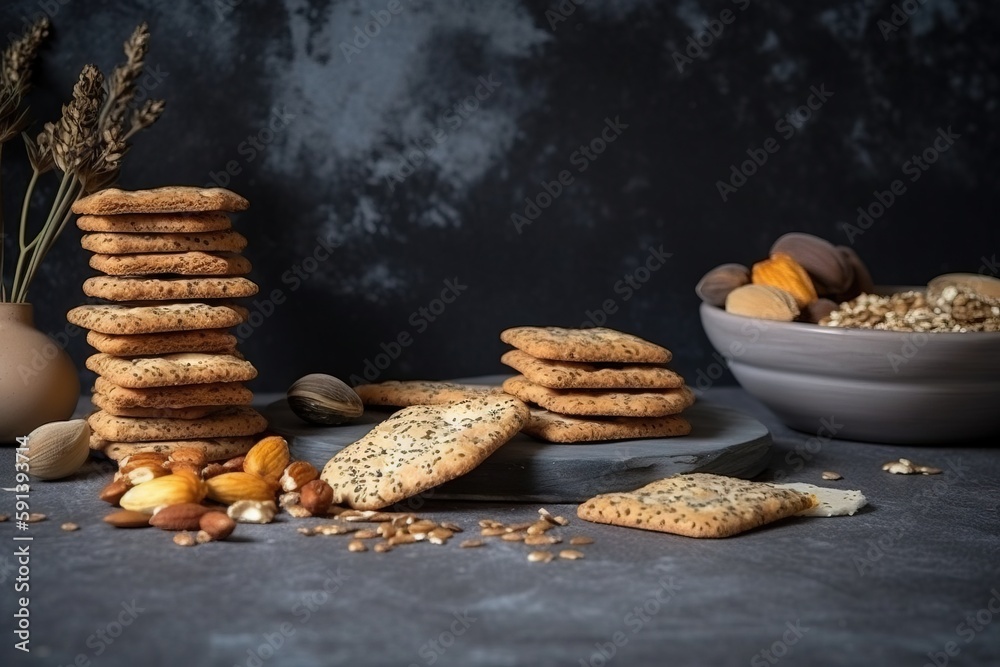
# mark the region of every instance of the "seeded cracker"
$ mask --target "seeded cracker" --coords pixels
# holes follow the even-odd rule
[[[146,358],[124,359],[100,353],[87,358],[86,364],[88,368],[115,385],[133,389],[227,382],[245,382],[255,378],[258,372],[249,362],[232,355],[191,353],[182,353]]]
[[[556,327],[514,327],[501,332],[501,340],[535,357],[543,359],[596,363],[668,363],[672,356],[669,350],[633,335],[606,328],[571,329]]]
[[[454,402],[477,397],[493,392],[500,392],[500,387],[485,385],[471,385],[439,381],[389,381],[376,384],[359,385],[354,389],[365,405],[395,406],[402,407],[417,405],[433,405]]]
[[[533,383],[556,389],[662,389],[681,387],[684,382],[681,376],[667,368],[648,364],[625,364],[608,367],[579,362],[553,361],[536,358],[520,350],[508,350],[501,358],[501,362],[515,369]]]
[[[524,401],[535,403],[552,412],[567,415],[592,416],[660,417],[679,413],[693,404],[695,399],[693,392],[687,387],[659,390],[564,390],[552,389],[531,383],[523,376],[518,375],[507,379],[503,384],[504,391]]]
[[[717,475],[697,473],[663,479],[631,492],[603,494],[582,503],[578,508],[578,517],[588,521],[669,533],[691,537],[716,538],[731,536],[796,514],[814,506],[816,500],[814,496],[764,483],[758,483]]]
[[[533,408],[529,422],[524,426],[523,431],[531,436],[544,441],[559,443],[570,443],[657,437],[670,437],[688,435],[692,429],[690,423],[679,415],[671,415],[660,417],[573,417]]]
[[[527,407],[517,399],[501,394],[492,394],[441,405],[422,405],[405,408],[378,425],[362,438],[346,447],[331,458],[322,471],[321,478],[333,488],[335,504],[363,510],[381,509],[469,472],[518,432],[530,416]]]

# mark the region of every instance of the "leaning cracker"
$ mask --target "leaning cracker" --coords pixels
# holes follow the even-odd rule
[[[355,386],[354,390],[366,405],[393,406],[403,407],[415,405],[430,405],[454,402],[498,392],[500,388],[496,386],[484,385],[472,385],[438,381],[388,381],[380,383]]]
[[[822,487],[806,483],[786,483],[773,485],[778,488],[788,489],[815,496],[817,500],[817,504],[809,509],[799,512],[798,516],[830,517],[847,515],[851,516],[867,504],[867,500],[861,491]]]
[[[102,451],[106,455],[113,460],[119,461],[128,456],[142,452],[154,452],[168,455],[179,449],[195,449],[204,453],[207,461],[221,461],[246,454],[253,446],[257,439],[253,437],[177,440],[137,443],[128,443],[105,441],[98,438],[91,438],[91,449]]]
[[[246,258],[233,253],[215,253],[196,251],[173,253],[152,253],[127,255],[93,254],[89,261],[90,268],[115,276],[164,274],[191,275],[243,275],[249,273],[252,267]]]
[[[357,509],[381,509],[469,472],[517,433],[528,419],[528,408],[517,399],[497,393],[440,405],[423,405],[407,407],[378,425],[365,436],[341,450],[324,467],[321,477],[333,488],[335,504],[344,504]]]
[[[143,213],[171,213],[182,212],[227,211],[231,212],[247,210],[249,202],[244,198],[231,191],[221,188],[204,188],[185,186],[168,186],[154,189],[130,191],[114,188],[107,188],[76,201],[71,208],[74,214],[97,215],[113,215]]]
[[[657,481],[631,492],[602,494],[584,502],[578,508],[577,514],[582,520],[670,533],[691,537],[718,538],[730,536],[796,514],[813,506],[816,502],[814,496],[768,484],[709,474],[695,473],[676,476]]]
[[[86,365],[88,369],[97,373],[110,382],[125,388],[148,388],[224,382],[244,382],[255,378],[258,372],[249,362],[232,355],[189,353],[182,353],[152,357],[141,357],[130,359],[117,358],[103,353],[99,353],[87,358]]]
[[[501,340],[531,355],[542,359],[596,363],[668,363],[672,356],[669,350],[633,335],[606,328],[571,329],[556,327],[514,327],[501,332]]]
[[[165,301],[199,299],[239,298],[256,295],[259,286],[246,278],[231,276],[215,276],[195,278],[156,278],[98,276],[87,279],[84,283],[83,291],[88,296],[115,301]]]
[[[103,394],[95,392],[91,396],[91,401],[94,406],[113,416],[137,418],[176,419],[183,419],[187,420],[200,419],[227,409],[227,406],[196,406],[181,408],[168,408],[120,407],[108,400]]]
[[[97,253],[110,254],[131,254],[199,251],[228,252],[240,252],[247,247],[247,238],[232,229],[198,234],[172,233],[125,233],[105,232],[87,233],[82,236],[81,245],[84,249]]]
[[[684,383],[683,377],[667,368],[653,365],[627,364],[610,367],[602,367],[587,363],[549,360],[534,357],[521,350],[515,349],[506,352],[501,358],[501,362],[515,369],[533,383],[551,388],[564,389],[654,389],[680,388]]]
[[[101,352],[116,356],[161,355],[181,352],[232,353],[236,352],[237,338],[223,329],[198,329],[200,330],[139,334],[106,334],[90,330],[87,335],[87,343]]]
[[[186,439],[195,439],[248,436],[260,433],[267,428],[267,420],[251,407],[242,406],[229,408],[223,411],[198,419],[140,418],[115,416],[101,410],[90,415],[87,419],[93,433],[102,439],[114,442],[141,442]]]
[[[72,324],[105,334],[140,334],[203,329],[220,329],[239,325],[245,321],[245,310],[227,305],[210,305],[202,303],[166,303],[154,306],[94,305],[79,306],[68,312],[67,318]]]
[[[150,233],[203,233],[230,229],[232,225],[229,216],[222,212],[204,212],[196,213],[97,215],[85,215],[77,218],[78,229],[88,232]]]
[[[117,385],[102,377],[95,379],[94,392],[101,394],[104,401],[121,408],[186,408],[200,406],[219,406],[249,405],[253,399],[253,393],[242,384],[237,382],[212,383],[166,387],[134,389]]]
[[[593,390],[557,390],[534,384],[519,375],[507,379],[503,384],[503,390],[527,402],[535,403],[550,411],[567,415],[590,416],[655,417],[677,414],[691,406],[695,399],[693,392],[687,387],[664,390],[627,390],[615,391]]]
[[[650,418],[640,417],[622,417],[600,418],[572,417],[538,409],[531,409],[531,417],[522,430],[529,435],[541,440],[558,443],[570,443],[633,439],[657,437],[673,437],[686,435],[691,432],[691,424],[685,419],[677,415]]]

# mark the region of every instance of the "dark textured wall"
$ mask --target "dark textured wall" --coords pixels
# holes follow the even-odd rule
[[[51,13],[55,29],[31,99],[37,118],[52,119],[84,62],[109,70],[120,58],[120,44],[141,19],[152,25],[150,95],[167,99],[167,113],[153,129],[137,137],[120,181],[123,188],[221,182],[250,198],[253,207],[238,218],[262,293],[254,309],[267,311],[246,334],[245,353],[262,370],[255,389],[280,389],[305,372],[359,375],[400,337],[405,344],[380,378],[443,378],[500,371],[498,331],[515,324],[580,325],[608,304],[607,324],[660,341],[675,350],[677,368],[692,377],[713,363],[691,288],[706,269],[726,261],[755,262],[782,231],[805,230],[856,247],[882,283],[921,283],[944,271],[998,271],[997,134],[1000,6],[992,2],[886,2],[642,1],[531,2],[234,0],[154,2],[36,0],[4,3],[0,16],[4,35],[41,10]],[[60,332],[66,310],[84,301],[79,285],[91,272],[72,228],[52,254],[32,293],[42,329]],[[906,191],[866,230],[844,228],[897,178]],[[11,216],[25,172],[20,148],[3,152],[4,206]],[[718,183],[771,138],[768,160],[723,200]],[[925,172],[909,161],[949,128],[957,137]],[[546,190],[560,193],[529,225],[512,218]],[[374,11],[392,19],[371,38],[359,38]],[[89,352],[79,335],[69,347],[80,366]],[[600,154],[579,152],[603,133],[610,139]]]

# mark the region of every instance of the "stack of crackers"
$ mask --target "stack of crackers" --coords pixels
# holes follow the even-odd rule
[[[503,382],[503,390],[531,405],[531,420],[522,430],[544,441],[566,443],[687,435],[692,426],[679,414],[694,403],[694,393],[685,385],[682,377],[664,366],[673,357],[669,350],[638,337],[606,328],[568,329],[553,327],[516,327],[503,331],[500,339],[516,348],[505,353],[500,361],[521,373]]]
[[[87,340],[98,352],[87,360],[86,367],[98,374],[92,400],[98,410],[89,417],[93,446],[116,460],[139,451],[169,452],[186,446],[203,451],[207,460],[221,460],[246,453],[268,423],[251,405],[253,394],[242,383],[257,377],[257,370],[236,351],[237,339],[227,330],[246,321],[248,311],[231,300],[256,294],[259,287],[245,277],[252,265],[239,254],[247,245],[246,239],[232,229],[229,213],[247,209],[247,200],[228,190],[184,187],[167,187],[142,191],[104,190],[75,202],[72,211],[78,214],[83,247],[93,253],[89,265],[103,274],[85,281],[84,293],[108,303],[76,307],[66,316],[71,323],[89,330]]]

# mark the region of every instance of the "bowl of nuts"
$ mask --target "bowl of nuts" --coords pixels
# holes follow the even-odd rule
[[[779,238],[768,259],[749,268],[726,264],[707,273],[696,289],[702,299],[701,318],[708,337],[742,387],[765,404],[789,427],[827,437],[884,443],[931,444],[976,440],[1000,435],[1000,279],[974,274],[947,274],[934,279],[925,287],[875,287],[858,256],[804,233]]]

